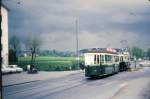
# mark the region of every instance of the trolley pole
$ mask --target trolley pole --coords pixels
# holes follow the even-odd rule
[[[79,58],[78,45],[78,20],[76,18],[75,22],[76,30],[76,56],[77,64],[77,68],[79,68]]]

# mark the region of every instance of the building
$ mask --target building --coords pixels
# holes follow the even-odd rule
[[[1,8],[1,14],[2,20],[1,24],[2,34],[1,38],[2,48],[1,54],[2,56],[2,67],[9,65],[8,64],[8,13],[9,9],[4,5],[2,3]]]

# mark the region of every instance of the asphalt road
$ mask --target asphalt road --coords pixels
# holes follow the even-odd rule
[[[95,79],[87,78],[84,76],[84,72],[82,72],[65,76],[60,78],[46,79],[48,80],[39,81],[23,84],[11,86],[4,87],[3,89],[3,93],[4,99],[150,99],[150,94],[149,96],[150,90],[150,67],[145,67],[137,71],[126,72],[122,72],[111,76],[100,78]]]

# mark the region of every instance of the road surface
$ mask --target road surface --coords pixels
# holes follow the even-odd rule
[[[122,72],[111,76],[100,78],[95,79],[87,78],[84,75],[84,71],[58,78],[54,78],[28,83],[16,85],[11,86],[3,87],[3,93],[4,99],[150,99],[150,94],[149,96],[150,90],[150,67],[143,67],[143,68],[137,71],[126,72]]]

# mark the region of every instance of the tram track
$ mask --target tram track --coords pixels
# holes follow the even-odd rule
[[[97,80],[93,82],[93,80],[90,80],[86,78],[85,79],[84,74],[83,76],[81,72],[80,74],[72,75],[68,77],[69,76],[65,77],[64,77],[58,80],[59,79],[53,80],[55,79],[43,81],[38,82],[38,84],[36,81],[35,86],[33,82],[31,86],[33,87],[26,87],[26,89],[24,84],[24,88],[23,88],[20,90],[11,91],[6,93],[4,96],[7,96],[8,98],[9,99],[9,96],[10,98],[11,99],[12,99],[11,97],[14,96],[22,96],[16,99],[23,99],[30,96],[34,96],[40,94],[40,93],[44,94],[42,93],[46,94],[48,91],[48,94],[51,94],[57,92],[61,92],[61,91],[70,89],[76,87],[81,86],[85,84],[90,84],[94,85],[92,84],[99,82],[99,86],[100,85],[104,84],[105,80]],[[49,87],[44,87],[47,86]],[[84,77],[84,79],[82,78]],[[13,88],[15,88],[14,86]],[[22,88],[22,85],[21,86]]]
[[[52,84],[57,82],[61,83],[63,80],[63,82],[66,81],[77,80],[73,78],[75,77],[73,76],[77,76],[82,74],[80,72],[79,74],[75,74],[77,75],[73,74],[69,75],[64,77],[58,78],[49,79],[41,81],[28,83],[26,84],[22,84],[18,85],[20,84],[17,85],[5,87],[3,87],[4,91],[6,91],[8,92],[4,95],[9,95],[17,93],[22,92],[29,90],[41,88],[44,86],[49,85],[47,84]],[[80,76],[77,78],[82,78]],[[9,90],[11,89],[16,89],[14,90]]]
[[[31,84],[31,85],[29,84],[25,85],[27,84],[23,85],[19,86],[20,85],[16,85],[12,87],[13,86],[9,87],[4,87],[4,91],[6,91],[5,88],[8,88],[6,89],[11,91],[8,91],[8,92],[3,95],[6,96],[7,96],[23,94],[30,91],[33,92],[40,89],[41,90],[43,90],[39,92],[41,92],[45,90],[45,91],[48,90],[53,90],[60,87],[64,87],[69,85],[73,83],[71,82],[78,83],[76,82],[80,82],[84,79],[80,79],[83,77],[81,77],[82,75],[80,74],[82,73],[75,75],[74,75],[63,77],[60,79],[56,78],[58,79],[52,79],[36,82]],[[43,89],[43,86],[52,86],[50,87],[44,87]],[[11,89],[16,89],[13,91],[9,90]],[[76,76],[78,77],[75,77],[74,79],[74,76]],[[19,88],[20,86],[21,88],[21,89]],[[63,83],[62,85],[60,84]],[[80,75],[80,76],[77,75]],[[52,87],[54,88],[51,88]]]

